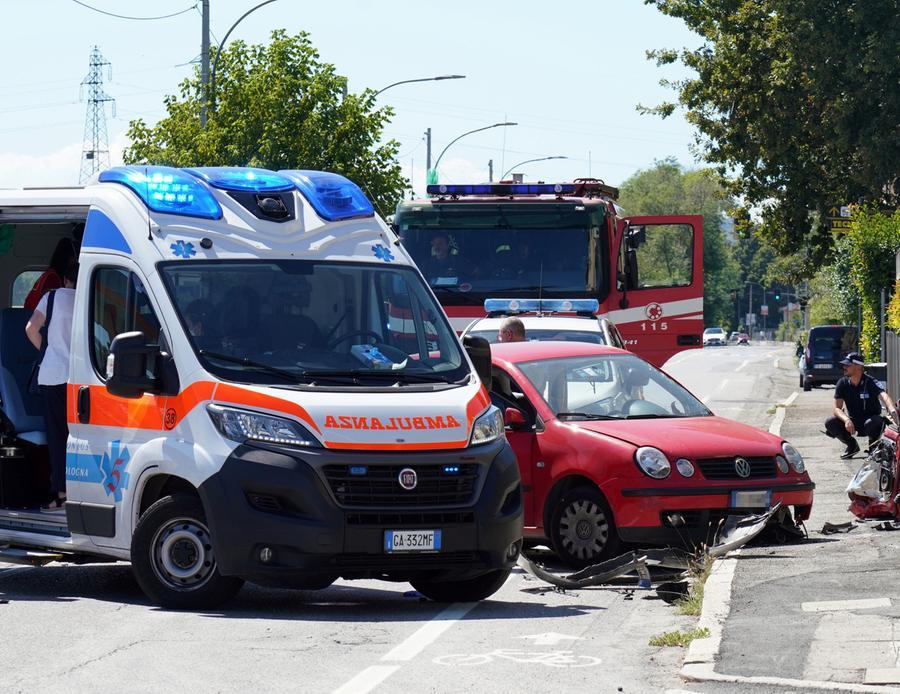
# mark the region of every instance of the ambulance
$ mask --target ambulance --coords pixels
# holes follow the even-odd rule
[[[331,172],[221,167],[184,169],[156,166],[110,168],[86,188],[0,190],[0,498],[0,562],[31,564],[130,561],[138,584],[152,601],[168,608],[201,609],[223,604],[245,582],[308,589],[323,589],[339,578],[401,580],[435,601],[482,600],[503,586],[521,548],[523,509],[518,466],[505,438],[502,414],[489,402],[490,350],[485,341],[470,337],[463,347],[421,273],[357,185]],[[66,503],[61,511],[41,510],[48,484],[46,435],[39,397],[29,393],[28,380],[37,353],[26,339],[24,298],[58,242],[82,227],[67,392]]]

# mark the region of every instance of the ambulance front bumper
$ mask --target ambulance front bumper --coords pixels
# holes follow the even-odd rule
[[[323,449],[304,450],[259,444],[238,446],[219,471],[200,486],[220,573],[262,583],[297,587],[326,585],[336,578],[377,578],[402,581],[424,577],[434,580],[464,579],[514,565],[522,536],[523,508],[519,474],[515,456],[504,439],[490,444],[452,451],[394,452],[346,452]],[[385,534],[399,530],[440,531],[439,551],[390,552],[385,549]],[[415,469],[419,483],[414,490],[404,490],[397,478],[400,469]]]

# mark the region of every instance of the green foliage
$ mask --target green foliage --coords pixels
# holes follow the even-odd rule
[[[848,269],[841,266],[847,265],[848,255],[841,258],[842,262],[837,262],[820,269],[809,282],[810,297],[809,306],[809,326],[828,324],[855,324],[857,320],[856,312],[857,298],[855,289],[851,283],[847,281]]]
[[[637,172],[620,186],[620,203],[628,215],[701,214],[704,218],[703,261],[704,277],[704,316],[707,327],[729,324],[733,303],[729,292],[737,283],[738,269],[725,238],[724,224],[727,210],[733,206],[733,201],[723,190],[715,174],[707,169],[684,171],[672,157],[655,163],[653,168]],[[657,241],[651,238],[647,245],[661,244],[657,251],[664,257],[665,246],[674,240],[672,236],[660,234]],[[681,265],[691,259],[681,256]],[[672,264],[671,268],[676,274],[679,270]],[[647,252],[643,246],[639,252]],[[670,265],[675,259],[670,257]]]
[[[887,307],[886,315],[887,324],[890,329],[896,331],[900,331],[900,278],[895,283],[892,297]]]
[[[876,360],[880,350],[880,294],[882,289],[892,287],[895,279],[895,257],[900,248],[900,210],[892,214],[884,213],[872,205],[854,208],[851,225],[846,235],[848,255],[850,262],[850,277],[861,299],[862,319],[860,346],[867,360]]]
[[[155,163],[182,167],[215,165],[256,166],[272,169],[316,169],[337,172],[357,182],[382,211],[392,212],[406,185],[396,159],[398,144],[393,140],[380,144],[384,126],[392,115],[390,108],[374,109],[374,91],[366,90],[360,94],[345,94],[346,79],[337,74],[334,66],[322,61],[304,32],[292,37],[283,30],[275,30],[268,45],[248,45],[240,41],[231,42],[221,54],[216,72],[215,107],[209,109],[206,129],[200,127],[201,89],[199,70],[180,84],[180,96],[168,95],[164,101],[168,115],[151,128],[141,118],[130,122],[128,134],[132,144],[123,152],[126,163]]]
[[[706,638],[710,636],[710,629],[705,628],[696,628],[685,631],[679,631],[665,632],[660,635],[652,637],[649,641],[649,646],[662,647],[687,647],[694,639],[701,638]]]
[[[644,0],[667,15],[682,19],[703,41],[696,49],[650,51],[647,56],[662,65],[680,62],[694,72],[691,78],[671,84],[689,121],[698,128],[697,146],[722,174],[738,172],[728,190],[762,213],[761,235],[782,255],[805,248],[814,270],[828,255],[833,239],[823,220],[830,205],[863,200],[880,200],[896,206],[900,192],[900,61],[897,57],[900,0],[734,0],[711,2],[692,0]],[[643,111],[669,116],[677,104],[668,103]]]

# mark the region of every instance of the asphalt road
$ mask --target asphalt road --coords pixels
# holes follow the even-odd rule
[[[7,568],[0,564],[0,692],[60,691],[186,691],[415,692],[534,692],[557,691],[624,692],[713,691],[705,687],[685,684],[678,676],[683,650],[648,646],[650,636],[694,625],[694,618],[676,616],[672,608],[654,595],[591,589],[563,594],[542,591],[542,585],[518,571],[491,600],[475,605],[461,604],[445,607],[422,601],[407,585],[371,581],[341,582],[319,592],[282,591],[248,586],[224,610],[210,613],[172,613],[148,605],[125,564],[110,566]],[[772,415],[766,411],[792,391],[794,373],[788,346],[718,347],[684,353],[671,361],[668,370],[719,414],[767,428]]]

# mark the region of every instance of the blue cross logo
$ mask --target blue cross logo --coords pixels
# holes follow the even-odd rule
[[[377,245],[371,247],[371,248],[375,257],[382,260],[386,262],[392,262],[395,258],[390,249],[381,244]]]
[[[173,253],[176,257],[189,258],[197,254],[192,242],[186,242],[182,240],[178,240],[177,242],[171,244],[170,247]]]

